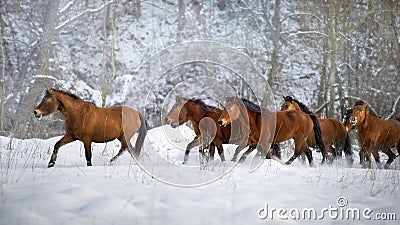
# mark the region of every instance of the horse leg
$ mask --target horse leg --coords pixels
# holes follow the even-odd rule
[[[131,143],[126,142],[125,136],[123,135],[119,138],[118,139],[121,143],[121,147],[119,151],[115,156],[110,159],[110,163],[112,163],[114,161],[123,154],[123,152],[128,148],[128,144],[129,146],[129,150],[131,154],[131,150],[130,149],[132,149],[134,153],[133,145],[132,147],[130,144]]]
[[[74,138],[70,135],[67,134],[59,140],[54,146],[54,148],[53,152],[51,156],[51,158],[48,164],[48,168],[53,167],[55,165],[55,161],[56,161],[59,148],[64,145],[74,141]]]
[[[389,169],[390,165],[394,160],[396,156],[391,150],[390,147],[388,148],[383,148],[382,150],[384,153],[388,155],[388,159],[385,165],[384,166],[385,169]]]
[[[281,160],[281,152],[279,143],[273,143],[271,144],[272,150],[272,155],[276,157],[280,160]]]
[[[91,147],[91,142],[90,140],[86,140],[82,143],[84,143],[85,153],[85,157],[87,162],[87,166],[92,166],[91,160],[92,156]]]
[[[186,164],[188,162],[190,150],[196,146],[200,145],[201,140],[199,139],[201,139],[198,135],[194,140],[187,145],[185,153],[184,158],[183,164]]]
[[[342,151],[344,150],[344,143],[340,142],[342,143],[338,143],[337,141],[333,143],[332,146],[332,147],[335,151],[336,156],[335,157],[343,158],[342,157],[342,153],[343,155]]]
[[[366,158],[366,153],[364,149],[362,147],[359,152],[359,156],[360,160],[359,164],[363,166],[365,166]]]
[[[212,161],[214,160],[215,151],[215,147],[216,147],[214,143],[212,143],[208,146],[209,150],[209,160]],[[220,155],[220,153],[218,148],[218,152]],[[220,156],[221,158],[221,155]]]
[[[312,166],[313,166],[313,160],[312,153],[310,149],[307,144],[307,140],[305,139],[302,143],[300,147],[300,151],[302,154],[303,155],[304,153],[307,158],[309,162],[309,165]]]
[[[365,160],[365,164],[363,165],[367,168],[371,168],[371,152],[369,150],[365,150],[364,154]]]
[[[377,148],[375,148],[372,150],[372,154],[374,158],[377,165],[377,168],[381,169],[382,167],[380,159],[379,153]]]
[[[256,144],[252,145],[250,145],[248,149],[249,150],[246,150],[240,158],[238,162],[241,163],[243,163],[246,159],[249,154],[255,149],[256,149],[258,145]]]
[[[337,153],[336,155],[336,150],[332,145],[332,143],[328,142],[328,144],[324,143],[327,155],[326,153],[325,157],[322,155],[323,159],[325,158],[327,162],[330,163],[331,163],[336,159]],[[328,154],[329,152],[330,154],[330,155]],[[322,152],[320,153],[322,154]]]
[[[311,149],[307,147],[306,153],[305,154],[309,162],[309,165],[312,166],[313,166],[313,160],[312,153]]]
[[[286,165],[290,165],[302,152],[301,149],[302,151],[301,146],[302,148],[302,143],[306,141],[306,140],[304,137],[303,140],[297,139],[298,138],[294,139],[295,145],[294,153],[292,157],[286,162]],[[306,143],[305,144],[306,146]]]
[[[235,149],[235,152],[231,160],[231,161],[235,162],[239,153],[240,153],[240,151],[246,147],[247,147],[248,144],[246,140],[246,142],[241,141],[243,142]]]
[[[225,161],[224,150],[222,144],[223,143],[219,144],[218,145],[217,147],[218,153],[222,162]]]

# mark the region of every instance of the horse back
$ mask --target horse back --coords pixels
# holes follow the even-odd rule
[[[85,116],[85,120],[83,121],[82,132],[85,136],[89,136],[93,142],[105,142],[113,140],[120,137],[124,134],[128,138],[132,137],[135,132],[139,129],[140,125],[140,120],[139,113],[130,107],[124,106],[119,105],[106,108],[102,108],[92,105],[88,111]]]
[[[347,134],[346,128],[345,127],[338,119],[334,118],[319,118],[320,125],[321,127],[322,137],[325,142],[325,140],[334,141],[342,141],[346,138]]]
[[[278,141],[284,141],[294,137],[296,135],[303,135],[308,136],[312,135],[313,131],[313,122],[309,115],[301,111],[295,110],[290,110],[288,111],[280,111],[276,112],[276,125],[275,136]]]

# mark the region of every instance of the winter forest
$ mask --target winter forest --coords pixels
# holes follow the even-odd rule
[[[120,1],[113,0],[95,1],[88,0],[14,1],[2,0],[0,18],[1,34],[1,79],[0,131],[2,135],[20,137],[50,137],[62,131],[62,118],[57,115],[43,123],[35,121],[32,115],[32,109],[42,96],[45,87],[55,87],[67,90],[102,107],[123,102],[122,90],[132,80],[147,79],[135,76],[135,70],[148,58],[165,48],[180,43],[199,40],[215,41],[227,44],[249,56],[271,86],[277,105],[282,102],[281,95],[292,95],[306,104],[320,116],[342,119],[345,108],[353,105],[355,101],[361,99],[368,102],[373,110],[383,118],[400,117],[400,93],[398,72],[400,68],[400,2],[393,0],[378,1],[370,0],[344,1],[338,0],[315,1],[249,0],[230,1],[226,0],[204,1],[200,0]],[[191,63],[178,70],[179,76],[169,80],[183,80],[203,74],[201,63]],[[154,102],[162,102],[171,81],[167,80],[156,89]],[[239,94],[242,87],[240,83],[233,83]],[[152,126],[159,125],[157,121],[149,121]],[[212,72],[225,72],[215,67]],[[150,106],[140,105],[136,108],[143,109]],[[149,90],[142,90],[143,98]]]

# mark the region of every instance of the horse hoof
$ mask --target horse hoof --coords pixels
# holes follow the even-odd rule
[[[48,165],[48,168],[54,167],[55,163],[54,162],[50,162]]]
[[[284,164],[289,165],[291,164],[291,161],[288,161]]]
[[[92,166],[92,163],[91,162],[87,162],[87,166]]]

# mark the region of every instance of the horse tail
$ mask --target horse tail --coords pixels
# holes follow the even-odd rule
[[[135,148],[134,148],[136,152],[135,151],[135,156],[138,157],[139,157],[141,150],[145,140],[145,138],[147,134],[148,128],[148,124],[144,116],[140,113],[139,114],[141,124],[140,127],[138,131],[138,136],[135,144]]]
[[[312,120],[314,125],[313,128],[315,139],[317,145],[320,149],[322,154],[324,158],[326,153],[325,148],[325,146],[322,139],[322,134],[320,124],[316,116],[312,114],[309,115]]]

